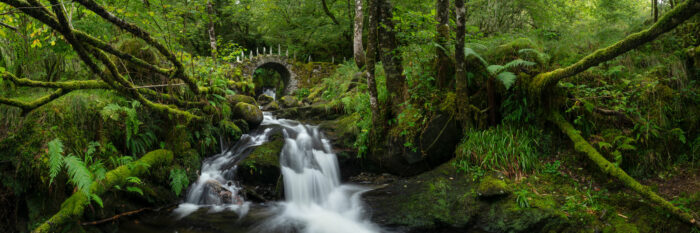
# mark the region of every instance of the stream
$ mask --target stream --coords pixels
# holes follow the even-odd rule
[[[121,225],[119,232],[139,233],[143,232],[194,233],[225,232],[264,232],[341,233],[370,233],[384,231],[368,220],[360,195],[370,189],[361,186],[341,183],[338,162],[330,143],[319,130],[317,126],[307,125],[294,120],[278,119],[266,112],[261,126],[250,133],[243,135],[237,143],[221,153],[206,159],[202,164],[201,173],[197,181],[191,185],[183,202],[171,211],[161,211]],[[283,133],[285,142],[280,155],[281,173],[283,177],[285,200],[257,204],[244,199],[242,194],[243,190],[238,184],[235,176],[238,163],[244,159],[256,147],[264,144],[273,133],[279,131]]]

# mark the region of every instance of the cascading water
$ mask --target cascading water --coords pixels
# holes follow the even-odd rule
[[[357,186],[340,184],[340,174],[336,156],[332,151],[330,143],[319,131],[318,127],[305,125],[295,121],[285,120],[276,120],[269,117],[262,124],[276,124],[284,127],[285,144],[280,155],[281,166],[284,183],[286,201],[281,203],[278,207],[278,213],[267,221],[256,230],[263,232],[293,232],[297,231],[309,233],[349,233],[380,232],[376,226],[363,217],[364,213],[360,196],[367,189]]]
[[[274,88],[263,88],[263,94],[269,96],[273,98],[273,100],[276,100],[276,93]]]
[[[200,177],[191,187],[187,194],[185,203],[181,204],[174,212],[179,219],[203,208],[208,208],[212,211],[231,210],[242,216],[247,213],[250,204],[239,195],[240,188],[236,184],[234,175],[237,163],[248,155],[256,147],[265,143],[274,130],[282,130],[285,140],[285,144],[280,155],[281,170],[286,200],[270,207],[271,217],[259,224],[250,232],[294,232],[317,233],[361,233],[380,232],[379,228],[365,218],[360,195],[369,189],[358,186],[341,184],[338,163],[329,141],[325,138],[316,126],[309,126],[293,120],[277,119],[266,112],[261,126],[255,131],[243,136],[231,149],[208,159],[203,163]]]

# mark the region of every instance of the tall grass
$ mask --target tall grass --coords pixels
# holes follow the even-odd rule
[[[488,170],[503,171],[508,177],[521,176],[539,170],[544,149],[547,148],[548,138],[542,131],[534,128],[517,128],[504,125],[482,131],[476,130],[471,130],[467,132],[462,142],[457,148],[456,152],[458,161],[456,165],[460,169],[468,170],[465,166],[477,167]]]

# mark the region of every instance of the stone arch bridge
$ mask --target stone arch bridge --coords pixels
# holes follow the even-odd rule
[[[310,57],[308,63],[300,62],[288,56],[288,51],[283,54],[279,46],[276,53],[271,50],[264,49],[263,53],[253,54],[252,50],[247,56],[243,53],[236,58],[236,62],[231,63],[232,67],[240,68],[243,77],[251,81],[253,80],[254,71],[260,68],[265,68],[273,70],[280,74],[285,86],[283,95],[292,95],[297,89],[307,87],[313,82],[314,77],[330,74],[335,68],[334,62],[329,63],[325,62],[311,62]]]

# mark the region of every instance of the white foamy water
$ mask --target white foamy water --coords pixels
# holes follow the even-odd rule
[[[263,94],[266,95],[270,96],[271,97],[275,100],[276,100],[276,93],[274,89],[275,88],[264,88],[263,90]]]
[[[270,117],[262,124],[276,124],[284,127],[285,144],[280,156],[281,168],[284,180],[284,186],[286,201],[279,204],[279,213],[264,223],[261,231],[281,232],[296,231],[308,233],[362,233],[381,232],[378,227],[365,218],[365,214],[360,196],[369,189],[353,185],[344,185],[340,183],[340,173],[336,156],[332,151],[330,143],[319,131],[318,127],[301,124],[295,121],[285,120],[277,120]]]
[[[292,232],[315,233],[369,233],[380,232],[379,228],[367,219],[360,196],[369,189],[359,186],[341,184],[337,157],[332,151],[331,144],[322,134],[316,126],[305,125],[297,121],[275,118],[269,113],[264,113],[264,119],[259,129],[242,137],[230,150],[214,156],[203,162],[200,176],[188,191],[185,203],[181,204],[174,212],[177,218],[182,218],[202,208],[208,208],[210,212],[227,210],[236,212],[242,217],[249,211],[249,203],[237,194],[240,190],[235,181],[235,164],[254,148],[266,142],[273,129],[282,129],[285,141],[280,157],[281,169],[284,184],[285,200],[269,208],[274,214],[256,227],[250,232]],[[222,193],[231,193],[231,195],[222,195]]]

